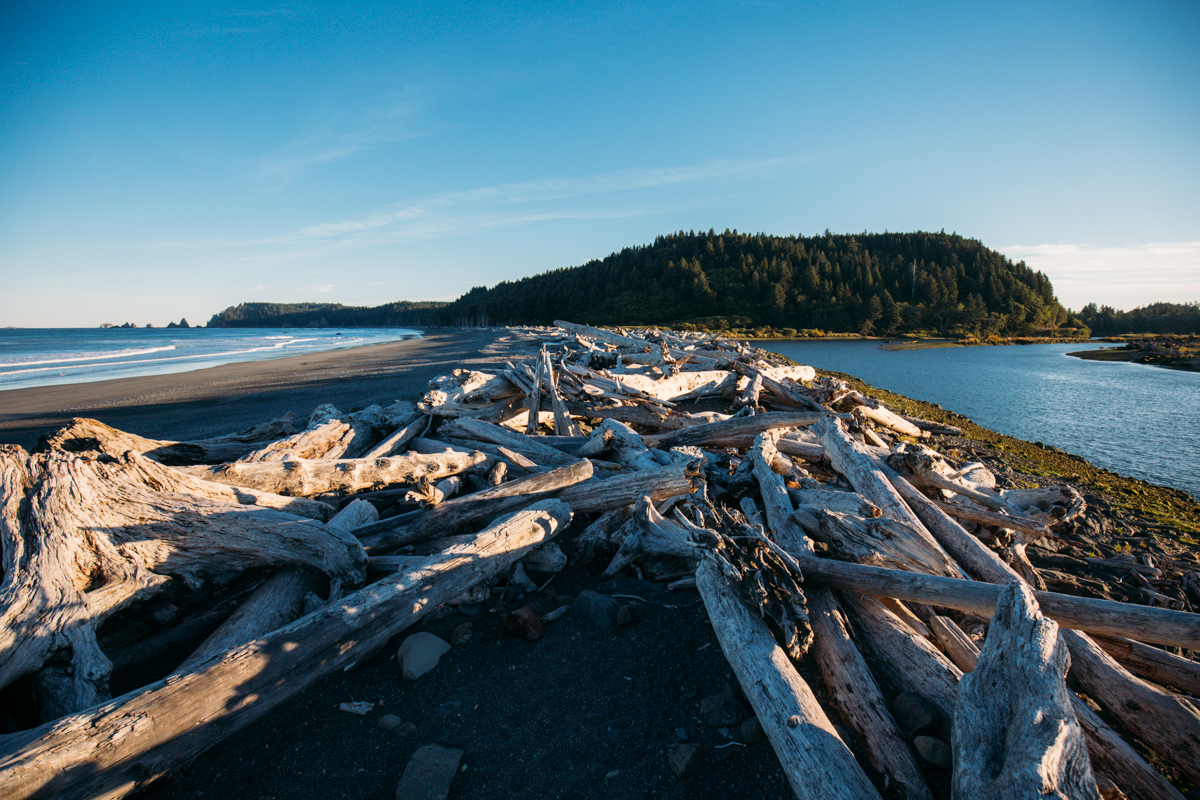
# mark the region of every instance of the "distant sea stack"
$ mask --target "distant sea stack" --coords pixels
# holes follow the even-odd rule
[[[191,327],[185,317],[178,323],[170,322],[167,326],[168,329],[185,329]]]

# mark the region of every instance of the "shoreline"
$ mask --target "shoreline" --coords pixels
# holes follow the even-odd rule
[[[299,423],[319,404],[330,403],[347,410],[422,396],[429,380],[456,368],[479,366],[518,354],[520,342],[504,342],[512,334],[490,329],[424,329],[420,338],[308,353],[280,358],[237,362],[190,371],[0,391],[0,444],[15,444],[31,450],[41,435],[58,429],[77,416],[91,417],[122,430],[151,438],[183,440],[225,435],[294,412]]]

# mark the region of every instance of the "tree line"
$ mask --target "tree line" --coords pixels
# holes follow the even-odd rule
[[[580,266],[558,269],[491,287],[477,286],[450,304],[401,302],[370,308],[323,304],[246,303],[214,315],[209,327],[452,325],[549,324],[558,317],[603,325],[659,325],[687,329],[749,329],[769,327],[780,333],[822,332],[885,335],[920,332],[983,337],[1002,335],[1087,334],[1087,324],[1058,303],[1048,277],[971,239],[943,232],[777,236],[711,230],[660,235],[652,244],[628,248]]]
[[[1095,335],[1116,335],[1130,333],[1172,334],[1195,335],[1200,334],[1200,302],[1180,303],[1159,302],[1125,311],[1120,311],[1109,306],[1090,303],[1081,310],[1079,316]]]

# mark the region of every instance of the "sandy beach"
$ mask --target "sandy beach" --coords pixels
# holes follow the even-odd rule
[[[16,444],[28,449],[36,445],[39,435],[54,431],[74,417],[90,417],[126,431],[153,438],[181,440],[211,437],[237,432],[292,411],[300,422],[318,405],[327,402],[347,411],[375,403],[386,405],[399,399],[414,400],[422,396],[430,379],[454,369],[493,364],[520,352],[523,346],[490,330],[434,329],[417,339],[261,361],[240,362],[190,372],[0,391],[0,444]]]

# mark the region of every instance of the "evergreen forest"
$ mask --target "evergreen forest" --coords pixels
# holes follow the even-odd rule
[[[771,329],[780,334],[849,333],[884,335],[922,333],[969,336],[1087,335],[1085,321],[1073,316],[1056,300],[1049,278],[1020,262],[1015,263],[975,240],[941,232],[803,236],[779,236],[711,231],[668,234],[645,246],[627,248],[602,259],[488,287],[476,287],[450,304],[401,302],[373,308],[320,304],[246,303],[214,315],[209,327],[547,324],[562,318],[598,325],[658,325],[684,329]]]
[[[1095,335],[1102,336],[1140,333],[1194,335],[1200,334],[1200,303],[1194,302],[1180,304],[1161,302],[1151,304],[1128,311],[1120,311],[1106,305],[1097,307],[1096,303],[1090,303],[1081,310],[1079,316]]]

